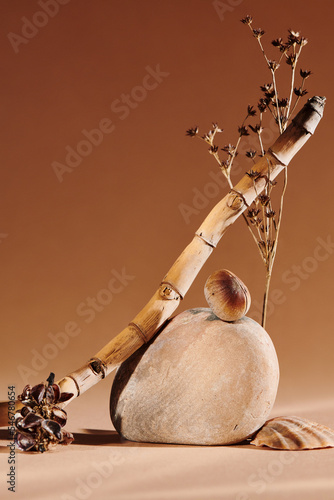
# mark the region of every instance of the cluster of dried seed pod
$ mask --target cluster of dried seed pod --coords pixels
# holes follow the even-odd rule
[[[251,303],[251,297],[248,289],[244,283],[234,274],[227,270],[218,270],[209,276],[205,284],[204,293],[209,306],[217,317],[224,321],[231,322],[240,319],[247,314]]]
[[[52,372],[47,380],[47,384],[42,383],[34,386],[27,385],[23,390],[22,394],[17,398],[25,405],[15,413],[15,426],[17,430],[14,436],[16,447],[23,451],[34,451],[43,452],[48,450],[50,446],[58,444],[69,444],[74,440],[73,435],[63,429],[67,420],[67,413],[57,405],[70,399],[74,395],[70,393],[61,393],[59,385],[54,383],[54,375]]]

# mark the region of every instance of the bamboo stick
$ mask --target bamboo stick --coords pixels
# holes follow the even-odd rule
[[[176,309],[188,290],[202,267],[230,225],[246,210],[265,187],[265,179],[260,176],[255,181],[246,174],[240,181],[211,211],[195,234],[193,239],[172,266],[163,279],[158,289],[147,304],[127,327],[104,347],[90,360],[79,369],[58,381],[62,391],[71,392],[77,397],[113,371],[115,367],[124,361],[140,347],[151,339]],[[291,123],[267,152],[251,169],[264,176],[268,174],[268,168],[271,181],[285,168],[314,132],[323,114],[325,98],[315,96],[307,102]],[[71,400],[62,405],[67,405]]]

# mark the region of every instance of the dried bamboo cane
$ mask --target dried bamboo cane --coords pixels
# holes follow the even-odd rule
[[[163,279],[158,289],[147,304],[126,328],[114,338],[91,359],[87,363],[58,382],[62,391],[73,393],[73,397],[62,406],[66,406],[70,401],[84,392],[106,376],[140,347],[151,339],[176,309],[190,287],[198,273],[229,226],[235,221],[263,190],[266,182],[264,176],[270,175],[271,181],[282,171],[314,132],[323,114],[325,98],[315,96],[307,102],[285,131],[262,158],[251,169],[261,174],[255,181],[246,174],[240,181],[213,209],[196,232],[193,239],[172,266]]]

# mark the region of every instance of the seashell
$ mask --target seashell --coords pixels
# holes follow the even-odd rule
[[[31,390],[31,395],[34,400],[39,404],[41,404],[43,400],[45,393],[45,386],[42,382],[41,384],[35,385]]]
[[[51,419],[59,423],[61,427],[65,426],[67,419],[67,414],[65,410],[55,407],[52,412],[53,414]]]
[[[245,284],[234,274],[227,270],[218,270],[211,274],[205,283],[204,294],[209,306],[217,317],[224,321],[230,322],[239,320],[248,312],[251,302],[250,294]]]
[[[60,398],[58,399],[58,403],[66,402],[67,401],[73,397],[73,393],[63,392],[62,391]]]
[[[291,417],[277,417],[267,421],[261,429],[259,430],[250,444],[257,446],[266,446],[272,448],[286,450],[296,450],[334,447],[334,430],[322,425],[300,417],[293,416]]]
[[[41,424],[42,428],[44,429],[50,434],[54,436],[59,440],[62,438],[61,427],[59,423],[55,421],[46,419],[47,420],[43,420]]]
[[[25,429],[32,428],[40,426],[43,420],[43,418],[35,413],[29,412],[23,419],[19,424],[20,428]]]
[[[18,449],[22,450],[23,451],[28,451],[32,449],[36,444],[36,440],[31,436],[27,434],[19,433],[17,433],[14,437],[14,441]]]

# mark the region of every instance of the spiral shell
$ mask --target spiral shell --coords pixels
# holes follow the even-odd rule
[[[316,423],[300,417],[293,416],[291,417],[276,417],[266,422],[263,427],[259,430],[250,444],[257,446],[265,446],[276,449],[287,450],[291,450],[314,449],[319,448],[334,447],[334,431],[326,426]]]

